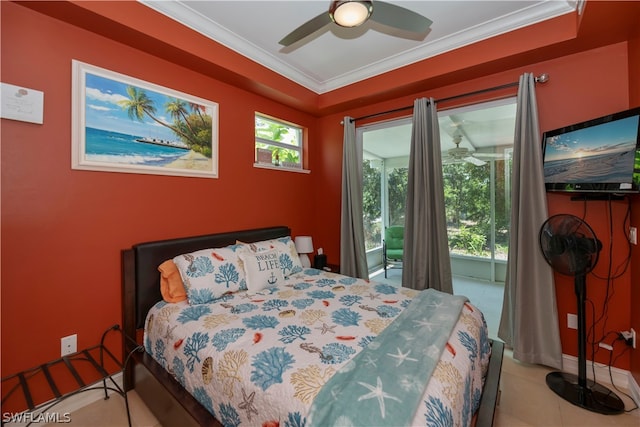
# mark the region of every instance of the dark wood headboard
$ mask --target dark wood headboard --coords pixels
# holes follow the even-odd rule
[[[135,340],[137,329],[143,328],[146,316],[151,307],[162,299],[160,291],[160,274],[157,268],[161,263],[178,255],[203,249],[227,246],[233,244],[238,240],[245,242],[254,242],[288,236],[292,230],[286,226],[271,227],[173,239],[140,243],[122,251],[123,299],[123,330],[126,336]]]

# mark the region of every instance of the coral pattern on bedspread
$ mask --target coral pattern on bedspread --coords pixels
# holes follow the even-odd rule
[[[312,402],[324,384],[351,359],[370,343],[408,306],[419,291],[372,282],[313,269],[307,269],[286,279],[282,285],[251,296],[242,290],[208,304],[190,305],[186,302],[172,303],[160,302],[148,313],[144,340],[146,351],[170,373],[225,426],[257,426],[269,424],[292,427],[305,425]],[[413,417],[412,425],[468,426],[479,403],[484,376],[488,365],[490,349],[484,317],[472,304],[465,303],[455,326],[447,342]]]

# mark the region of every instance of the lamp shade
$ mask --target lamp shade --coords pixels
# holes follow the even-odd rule
[[[298,252],[302,267],[307,268],[311,267],[310,259],[307,254],[313,253],[313,247],[312,238],[309,236],[297,236],[294,241],[297,253]]]
[[[335,23],[343,27],[355,27],[364,23],[370,16],[373,9],[371,1],[345,0],[334,0],[331,5],[330,10],[330,17]]]
[[[295,243],[296,251],[300,254],[307,254],[313,252],[313,247],[312,238],[309,236],[296,236],[295,239]]]

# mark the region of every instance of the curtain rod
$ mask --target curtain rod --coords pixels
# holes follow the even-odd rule
[[[444,102],[452,100],[476,95],[508,88],[518,86],[520,82],[512,82],[509,83],[493,87],[470,92],[435,100],[433,102]],[[395,109],[359,117],[350,119],[351,122],[393,113],[402,111],[412,109],[413,105]],[[549,78],[548,74],[544,73],[534,79],[536,83],[543,83],[547,82]]]

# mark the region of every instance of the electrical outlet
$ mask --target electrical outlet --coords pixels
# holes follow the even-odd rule
[[[61,338],[61,356],[65,356],[77,352],[77,334],[74,334]]]
[[[577,329],[578,325],[577,316],[576,314],[567,314],[567,327],[570,329]]]
[[[629,230],[629,240],[631,244],[637,245],[637,228],[635,227],[630,227]]]
[[[612,351],[613,351],[613,347],[610,345],[600,341],[599,346],[600,347],[607,350]]]

